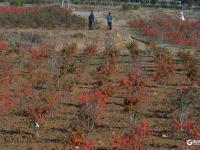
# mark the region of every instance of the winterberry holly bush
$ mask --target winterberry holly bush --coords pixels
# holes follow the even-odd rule
[[[60,100],[60,98],[54,91],[50,91],[50,90],[48,91],[43,91],[38,94],[40,95],[31,95],[33,96],[25,101],[27,102],[23,108],[22,108],[24,112],[31,121],[36,121],[40,123],[44,123],[46,121],[47,117],[51,115],[52,116],[56,110],[56,108]],[[35,101],[30,101],[33,100]]]
[[[58,146],[57,150],[72,150],[70,149],[77,150],[92,150],[94,147],[96,143],[96,141],[85,134],[84,132],[80,131],[75,131],[73,132],[69,135],[65,136],[65,141],[63,145],[64,146]]]
[[[25,97],[30,96],[33,92],[33,90],[31,84],[27,81],[23,83],[21,90]]]
[[[171,53],[166,51],[162,51],[164,52],[160,52],[154,56],[154,62],[155,72],[153,74],[154,79],[157,81],[163,82],[167,82],[169,75],[174,73],[175,71],[175,65],[173,63],[173,58]]]
[[[1,77],[1,86],[5,86],[3,87],[6,88],[10,85],[11,79],[10,74],[9,76],[9,72],[4,72]]]
[[[141,33],[147,36],[155,36],[159,35],[159,30],[158,32],[155,28],[149,27],[144,27],[141,29]]]
[[[33,59],[45,57],[48,57],[49,56],[51,51],[50,50],[47,44],[45,43],[40,43],[38,46],[38,48],[30,47],[28,50],[31,55]]]
[[[195,58],[194,54],[190,53],[192,52],[186,51],[188,52],[179,52],[178,55],[181,59],[183,64],[183,66],[186,71],[186,76],[194,83],[196,82],[198,85],[198,81],[199,79],[198,78],[200,74],[198,65],[197,58]]]
[[[94,37],[90,40],[88,40],[90,41],[85,44],[86,45],[84,49],[83,50],[83,54],[86,56],[95,56],[97,53],[99,44],[97,43],[100,43],[100,39],[98,37]]]
[[[7,42],[3,41],[0,41],[0,53],[1,53],[8,48],[8,46]]]
[[[16,101],[17,103],[16,99],[13,98],[10,92],[4,92],[0,94],[0,107],[2,112],[9,112],[9,109],[12,107],[10,106],[16,105]]]
[[[174,120],[174,127],[177,128],[175,129],[180,131],[182,127],[182,129],[189,137],[193,136],[191,137],[198,139],[200,138],[200,122],[196,120],[186,119],[188,120],[184,120],[182,123],[182,125],[178,120]]]
[[[17,102],[17,98],[16,100],[14,93],[11,93],[9,89],[9,88],[11,84],[11,78],[9,74],[9,71],[5,71],[0,78],[0,87],[4,89],[0,92],[0,112],[9,112],[9,111],[11,107],[11,106],[15,106]]]
[[[79,97],[80,104],[81,103],[85,103],[91,101],[95,101],[93,102],[97,103],[98,107],[103,108],[106,106],[107,98],[105,94],[99,89],[95,89],[87,92],[82,93]]]
[[[107,98],[108,98],[102,90],[95,88],[88,91],[81,93],[81,95],[79,97],[79,102],[80,108],[78,112],[78,119],[80,123],[81,127],[86,134],[92,133],[94,132],[95,124],[97,124],[99,118],[101,113],[101,110],[107,106]]]
[[[189,139],[198,139],[199,137],[199,130],[200,124],[198,118],[198,111],[195,111],[199,108],[198,99],[200,93],[199,92],[199,88],[193,85],[185,86],[187,85],[183,86],[182,86],[180,91],[176,91],[172,97],[170,99],[174,112],[173,112],[177,117],[172,121],[173,129],[175,129],[177,133],[176,134],[183,142],[182,146],[185,147],[187,146],[185,142],[186,141]],[[198,146],[197,150],[199,148]]]
[[[143,101],[144,97],[145,97],[144,86],[144,79],[143,79],[141,70],[134,71],[130,72],[129,73],[129,74],[125,76],[120,78],[119,80],[120,88],[121,86],[124,90],[125,88],[124,99],[124,103],[127,110],[132,110],[135,105],[139,102]]]
[[[144,35],[152,38],[163,39],[168,41],[171,43],[182,46],[198,46],[200,45],[199,34],[200,29],[199,26],[199,20],[187,20],[183,21],[178,19],[175,19],[169,16],[163,15],[162,19],[161,17],[150,20],[147,21],[143,19],[132,19],[128,21],[128,25],[132,28],[136,28],[140,33]]]
[[[143,119],[136,124],[134,124],[128,133],[122,136],[113,136],[113,142],[111,146],[111,150],[126,150],[124,149],[131,150],[141,150],[143,148],[144,144],[145,141],[148,136],[149,130],[150,132],[149,126],[147,120]]]
[[[83,54],[88,56],[92,56],[96,55],[97,51],[97,46],[94,44],[89,44],[91,45],[87,45],[85,49],[83,50]]]
[[[31,72],[31,80],[30,80],[33,87],[41,89],[46,87],[43,86],[49,85],[49,87],[52,82],[50,74],[48,70],[47,69],[39,68],[34,70]]]

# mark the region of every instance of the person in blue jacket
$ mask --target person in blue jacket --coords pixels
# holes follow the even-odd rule
[[[107,16],[107,21],[109,30],[112,30],[112,16],[110,12],[109,12]]]
[[[94,16],[93,11],[91,11],[91,15],[90,13],[88,20],[89,18],[89,28],[90,30],[93,29],[94,20]]]

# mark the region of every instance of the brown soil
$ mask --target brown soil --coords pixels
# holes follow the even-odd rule
[[[18,41],[18,36],[22,33],[30,32],[38,35],[41,39],[41,40],[46,42],[55,49],[55,51],[59,53],[67,43],[77,43],[78,47],[77,46],[78,51],[75,57],[80,66],[85,68],[79,78],[79,82],[75,86],[72,92],[65,93],[66,98],[63,99],[59,104],[53,116],[48,116],[47,121],[41,125],[38,131],[39,137],[37,135],[34,122],[31,122],[27,117],[20,113],[20,106],[16,107],[13,107],[9,113],[0,113],[0,150],[30,150],[45,150],[52,149],[58,145],[62,145],[69,128],[69,126],[79,108],[78,105],[78,96],[81,92],[90,88],[90,84],[92,80],[90,73],[92,69],[102,63],[101,56],[91,56],[89,65],[85,66],[81,66],[81,62],[88,58],[86,58],[80,54],[89,38],[98,37],[102,40],[104,40],[106,35],[113,36],[116,41],[117,46],[120,48],[120,54],[118,58],[118,71],[113,78],[117,79],[122,75],[126,74],[126,66],[134,62],[131,58],[125,45],[132,40],[131,36],[140,39],[139,35],[136,34],[127,27],[126,23],[128,19],[136,17],[150,18],[165,12],[164,10],[141,9],[136,11],[126,12],[118,12],[118,10],[113,10],[114,22],[114,27],[113,31],[107,31],[104,17],[98,19],[102,22],[98,29],[92,31],[84,30],[72,30],[68,31],[52,30],[45,31],[28,29],[1,29],[1,33],[5,38],[5,34],[10,36],[16,35],[15,42],[19,42],[23,45],[31,44],[31,41]],[[183,142],[186,146],[186,141],[183,141],[179,132],[174,128],[173,123],[174,118],[178,118],[178,110],[175,109],[175,105],[170,100],[176,101],[176,99],[173,95],[177,96],[177,91],[183,84],[190,84],[190,82],[183,71],[181,71],[182,65],[176,64],[179,69],[171,76],[166,84],[160,83],[153,80],[152,73],[154,69],[152,62],[152,53],[147,50],[148,46],[139,40],[135,40],[138,44],[140,49],[144,52],[142,60],[139,63],[144,71],[146,96],[145,100],[135,105],[133,110],[128,112],[124,111],[123,98],[120,97],[120,89],[111,97],[109,99],[107,108],[103,109],[99,119],[101,122],[96,128],[93,136],[96,141],[96,147],[102,150],[108,149],[112,141],[112,136],[117,135],[123,135],[129,128],[131,124],[139,119],[144,118],[149,122],[150,133],[148,139],[146,139],[144,149],[149,150],[180,150]],[[8,90],[17,89],[23,80],[32,74],[23,67],[18,77],[12,79],[12,87]],[[6,54],[2,54],[0,57],[0,61],[7,66],[11,66],[17,64],[17,55],[13,52]],[[174,56],[174,62],[176,63],[179,59],[176,54],[181,48],[169,45],[165,47],[172,47],[169,49],[176,49]],[[31,62],[30,54],[27,53],[23,56],[25,63]],[[103,42],[99,41],[98,45],[100,53],[104,49]],[[49,58],[45,58],[43,62],[47,62],[44,66],[38,65],[46,70]],[[196,107],[198,113],[200,109],[199,104],[194,104],[190,107],[192,108]],[[1,92],[5,87],[1,87]],[[149,40],[143,37],[143,40]],[[2,73],[2,67],[1,69],[0,76]],[[36,88],[34,92],[38,92]],[[196,147],[188,147],[191,149]],[[159,46],[162,46],[162,42]],[[198,119],[200,116],[196,116]]]

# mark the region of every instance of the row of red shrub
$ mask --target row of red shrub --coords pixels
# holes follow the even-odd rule
[[[183,46],[200,46],[200,21],[198,20],[188,20],[184,21],[167,17],[169,18],[158,18],[148,21],[148,22],[144,20],[140,19],[132,19],[128,21],[128,25],[131,27],[137,28],[143,35],[149,36],[157,38],[163,38],[174,44],[180,45]]]
[[[36,12],[37,11],[39,7],[35,6],[28,7],[18,6],[0,6],[0,11],[1,15],[3,12],[4,14],[7,13],[11,13],[15,14],[22,13],[27,13]]]

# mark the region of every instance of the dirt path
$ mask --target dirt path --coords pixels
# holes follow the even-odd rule
[[[128,14],[132,12],[127,12],[127,15],[126,12],[113,11],[113,32],[117,32],[121,36],[127,41],[133,40],[137,42],[139,46],[139,48],[143,50],[147,49],[146,42],[151,39],[149,39],[145,37],[140,35],[132,29],[127,25],[128,20],[135,17],[139,15],[139,12],[135,11],[132,15]],[[107,25],[106,18],[107,12],[105,11],[95,12],[94,10],[95,19],[96,23],[97,21],[99,25],[100,23],[100,30],[96,32],[101,32],[101,30],[106,30]],[[173,49],[173,52],[179,52],[177,51],[184,49],[181,47],[174,46],[168,43],[158,42],[158,46],[161,47],[171,49]],[[90,12],[89,11],[85,11],[81,10],[83,11],[75,11],[74,14],[81,16],[87,19],[90,14]],[[148,14],[144,12],[143,16],[141,17],[146,18],[151,18],[152,16]],[[161,16],[163,12],[160,9],[161,14]],[[174,13],[172,12],[168,12],[172,14]],[[155,14],[153,14],[154,16],[155,18]],[[123,16],[124,13],[124,18]],[[154,11],[153,13],[155,13]],[[146,16],[144,15],[146,14]],[[159,13],[159,10],[158,11]]]

